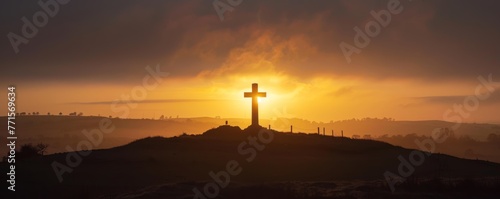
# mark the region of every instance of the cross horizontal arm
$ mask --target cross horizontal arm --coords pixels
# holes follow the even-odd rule
[[[267,93],[265,92],[260,92],[256,93],[250,92],[245,92],[244,95],[244,97],[248,98],[253,97],[266,97],[267,95]]]

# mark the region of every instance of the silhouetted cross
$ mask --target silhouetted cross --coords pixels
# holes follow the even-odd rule
[[[245,98],[252,98],[252,126],[259,126],[258,121],[258,97],[266,97],[266,92],[258,92],[258,85],[257,83],[253,83],[252,86],[252,92],[245,92],[244,95]]]

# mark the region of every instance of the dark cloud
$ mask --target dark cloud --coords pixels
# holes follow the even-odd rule
[[[456,104],[463,104],[466,98],[470,96],[463,95],[461,96],[434,96],[418,97],[414,99],[427,103],[440,104],[445,104],[449,105]],[[485,100],[480,100],[480,103],[491,104],[500,104],[500,91],[499,93],[497,88],[497,91],[490,94],[490,96]]]
[[[330,93],[331,96],[338,97],[348,95],[354,92],[354,88],[352,87],[343,87],[339,89],[338,89],[335,91]]]
[[[106,101],[86,102],[78,102],[70,103],[68,104],[88,105],[106,105],[117,104],[138,103],[144,104],[159,103],[181,103],[202,102],[208,102],[223,101],[227,101],[229,100],[213,99],[160,99],[158,100],[146,100],[134,101],[136,100],[126,101],[119,100],[113,101]]]
[[[35,1],[21,0],[17,1],[3,1],[0,6],[1,33],[5,36],[0,41],[0,81],[9,83],[22,81],[43,82],[49,81],[62,82],[124,83],[144,77],[144,66],[159,64],[174,77],[193,77],[201,74],[209,78],[215,75],[257,73],[261,71],[279,72],[302,78],[318,76],[376,78],[411,78],[425,81],[458,80],[474,81],[477,75],[499,74],[500,28],[498,24],[500,1],[476,1],[454,0],[432,1],[401,1],[404,8],[403,13],[392,16],[392,22],[359,54],[352,55],[352,64],[347,64],[338,46],[341,41],[353,44],[355,26],[363,27],[368,21],[373,20],[369,11],[386,9],[387,1],[365,1],[357,0],[327,1],[280,0],[276,1],[256,0],[245,0],[220,22],[210,0],[172,0],[168,1],[152,0],[139,1],[127,0],[101,0],[73,1],[61,7],[59,13],[49,21],[27,45],[21,44],[19,53],[15,54],[6,36],[8,32],[20,33],[22,23],[20,19],[24,16],[30,17],[40,9]],[[265,63],[256,67],[254,63]]]

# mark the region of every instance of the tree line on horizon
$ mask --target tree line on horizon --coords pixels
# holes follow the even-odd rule
[[[38,116],[41,114],[38,112],[18,112],[17,111],[16,116]],[[83,112],[78,112],[80,113],[74,112],[72,112],[67,115],[69,116],[83,116]],[[52,115],[49,111],[46,115],[48,116],[52,116],[53,114]],[[58,116],[63,116],[63,113],[61,112],[59,112]]]

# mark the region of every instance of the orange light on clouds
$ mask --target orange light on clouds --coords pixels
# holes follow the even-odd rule
[[[271,119],[284,116],[279,113],[286,109],[289,116],[324,122],[354,118],[375,117],[391,117],[401,120],[442,119],[442,112],[448,108],[451,104],[427,104],[418,97],[423,96],[462,95],[467,95],[470,90],[474,91],[474,85],[462,84],[459,91],[456,87],[457,83],[435,85],[403,80],[389,80],[374,82],[356,79],[319,77],[308,79],[297,79],[279,72],[248,75],[237,74],[213,77],[167,78],[162,85],[148,93],[145,102],[137,104],[136,108],[131,109],[129,117],[134,118],[153,118],[162,115],[176,117],[212,117],[219,116],[223,118],[251,118],[251,99],[243,98],[243,93],[250,91],[252,83],[259,83],[259,91],[268,93],[266,98],[259,98],[259,114],[261,119]],[[130,92],[134,85],[74,85],[53,85],[49,86],[19,85],[23,90],[19,89],[19,112],[59,113],[82,112],[86,115],[117,116],[111,109],[109,103],[94,103],[98,102],[108,102],[118,99]],[[477,112],[480,117],[484,111],[484,119],[493,114],[484,109]]]

